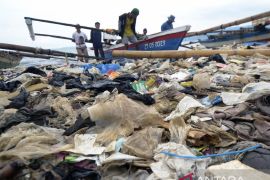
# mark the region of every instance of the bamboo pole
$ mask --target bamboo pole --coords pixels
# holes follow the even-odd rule
[[[28,17],[24,17],[25,20],[30,20],[42,22],[47,23],[56,24],[65,26],[76,27],[76,24],[64,23],[55,21],[40,19]],[[83,29],[95,30],[99,31],[106,32],[106,30],[94,28],[93,27],[81,26],[79,27]]]
[[[53,56],[45,55],[40,55],[27,53],[16,51],[6,51],[0,50],[0,55],[1,53],[6,54],[8,54],[20,56],[25,57],[30,57],[34,58],[49,59],[53,58],[56,59],[62,59],[64,60],[65,58]],[[73,61],[77,61],[79,60],[73,59],[69,59],[71,58],[67,59]]]
[[[71,57],[76,57],[76,56],[88,58],[97,58],[94,56],[85,56],[73,53],[68,53],[60,51],[53,50],[49,49],[36,48],[27,46],[16,45],[12,44],[0,43],[0,49],[14,50],[17,51],[27,52],[37,54],[43,54],[57,56],[61,56],[66,57],[64,56]],[[101,57],[100,59],[102,59]]]
[[[65,26],[76,27],[76,24],[72,24],[59,22],[48,20],[39,19],[35,18],[28,17],[24,17],[26,25],[27,25],[31,39],[34,40],[35,40],[35,35],[32,23],[32,21],[37,21],[47,23],[56,24]],[[99,29],[91,27],[84,26],[80,26],[80,28],[86,29],[99,31],[104,32],[110,34],[116,35],[117,34],[117,30],[113,29]]]
[[[253,49],[249,50],[197,50],[179,51],[175,50],[167,51],[139,51],[119,50],[113,50],[112,54],[114,58],[115,57],[138,58],[187,58],[197,56],[210,56],[216,54],[238,55],[243,56],[251,56],[255,54],[255,53],[259,53],[268,56],[270,56],[270,50],[268,49]]]
[[[50,59],[51,57],[52,56],[40,55],[32,54],[21,52],[7,51],[0,51],[0,53],[7,54],[15,55],[25,57],[39,58],[46,59]]]
[[[52,50],[48,49],[37,48],[26,46],[16,45],[12,44],[0,43],[0,48],[3,49],[14,50],[19,51],[28,52],[36,54],[43,54],[59,56],[65,56],[63,55],[68,54],[69,57],[74,57],[77,55],[72,53],[67,53],[59,51]]]
[[[38,36],[40,36],[49,37],[61,39],[70,40],[72,41],[72,38],[70,38],[62,36],[53,35],[45,34],[36,33],[33,35]],[[90,42],[85,42],[88,43]]]
[[[35,36],[40,36],[49,37],[61,39],[70,40],[72,41],[74,39],[67,37],[55,35],[46,34],[34,33]],[[103,43],[101,44],[112,45],[110,44],[101,42]],[[92,43],[93,42],[87,41],[84,42],[88,43]]]
[[[211,32],[222,29],[236,25],[242,24],[248,22],[270,16],[270,11],[268,11],[263,13],[262,13],[252,16],[241,19],[231,22],[224,24],[220,24],[222,25],[215,26],[211,28],[206,29],[201,31],[193,32],[188,33],[186,37],[188,37],[192,36],[205,34]]]

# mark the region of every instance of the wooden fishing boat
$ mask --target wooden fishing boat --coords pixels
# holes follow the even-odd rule
[[[264,25],[269,24],[270,11],[269,11],[262,13],[252,16],[240,19],[230,22],[202,30],[201,31],[191,32],[186,35],[186,37],[192,37],[193,39],[197,39],[193,42],[188,43],[190,44],[199,42],[198,41],[198,36],[203,36],[203,40],[199,41],[203,44],[208,47],[216,47],[221,46],[225,44],[237,43],[237,39],[239,43],[243,42],[248,42],[252,41],[265,40],[269,39],[269,31],[262,32],[256,30],[251,32],[245,32],[246,30],[243,32],[240,31],[231,33],[227,32],[222,35],[219,35],[223,33],[217,33],[217,31],[220,32],[224,31],[224,29],[230,27],[250,22],[252,22],[253,27],[255,27],[259,25]],[[204,36],[209,34],[210,33],[211,38],[210,36],[208,40],[205,40]],[[213,31],[215,35],[217,36],[213,35]]]
[[[144,40],[139,40],[138,42],[134,43],[128,45],[128,50],[153,51],[160,50],[176,50],[178,49],[190,28],[189,24],[186,26],[180,27],[165,31],[154,34],[148,36],[148,38]],[[125,45],[121,43],[121,44],[114,45],[109,47],[110,48],[104,48],[105,58],[107,59],[111,59],[112,57],[112,51],[115,50],[124,50],[126,49]]]
[[[10,54],[5,52],[0,52],[0,69],[7,68],[15,67],[15,66],[19,65],[20,62],[22,58],[22,56],[14,54]]]
[[[269,41],[270,39],[270,29],[265,28],[260,30],[257,30],[253,28],[242,28],[239,30],[235,30],[225,31],[227,30],[216,32],[217,33],[212,33],[209,35],[207,40],[199,41],[201,44],[208,48],[211,48],[220,47],[224,45],[231,44],[237,44],[251,42],[265,41]]]
[[[128,45],[128,50],[151,51],[174,50],[178,50],[179,46],[188,47],[181,44],[184,38],[187,37],[202,35],[222,29],[233,26],[264,18],[270,16],[270,11],[262,13],[252,16],[216,26],[209,28],[200,31],[187,33],[191,26],[185,26],[166,31],[154,34],[148,36],[148,39],[138,41],[138,42]],[[32,21],[37,21],[47,23],[55,24],[72,27],[76,27],[76,25],[74,24],[65,23],[48,20],[32,18],[30,17],[25,17],[25,21],[27,26],[29,30],[30,36],[34,41],[36,36],[46,36],[50,37],[63,39],[70,40],[70,38],[55,35],[41,34],[34,33],[33,27],[32,25]],[[112,59],[112,54],[113,50],[124,50],[127,48],[122,44],[113,45],[104,48],[105,58]],[[106,33],[112,34],[112,35],[116,34],[116,30],[110,29],[98,29],[90,27],[84,26],[79,26],[83,29],[100,31]],[[20,48],[12,48],[15,50],[22,49]],[[55,53],[58,55],[62,55],[63,54]],[[30,52],[33,52],[32,48]],[[63,55],[66,56],[66,54]]]

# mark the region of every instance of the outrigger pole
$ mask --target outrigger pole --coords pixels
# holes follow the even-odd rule
[[[188,33],[186,36],[187,37],[199,35],[207,34],[207,33],[222,29],[233,26],[241,24],[255,20],[270,16],[270,11],[268,11],[263,13],[262,13],[252,16],[241,19],[231,22],[224,24],[220,24],[222,25],[215,26],[211,28],[206,29],[201,31],[193,32]]]
[[[97,57],[93,56],[86,56],[73,53],[70,53],[59,51],[48,49],[37,48],[26,46],[16,45],[12,44],[0,43],[0,49],[4,49],[11,50],[19,51],[31,53],[38,54],[57,56],[69,57],[73,57],[73,58],[77,56],[78,57],[92,58],[94,59]],[[104,58],[100,58],[98,59],[102,59]]]
[[[72,40],[72,38],[65,37],[61,36],[54,35],[46,34],[34,33],[35,36],[42,36],[55,38],[68,40]],[[89,43],[88,41],[87,43]]]
[[[49,59],[52,57],[50,56],[44,55],[40,55],[27,53],[15,51],[6,51],[0,50],[0,53],[9,54],[17,56],[29,57],[38,58],[45,59]]]
[[[47,55],[41,55],[28,53],[17,51],[10,51],[10,50],[8,51],[0,50],[0,55],[1,53],[15,55],[15,56],[30,57],[34,58],[47,59],[52,59],[50,58],[59,59],[65,59],[65,57],[59,57]],[[70,58],[67,60],[72,61],[79,61],[76,59],[70,59]]]
[[[47,20],[40,19],[28,17],[24,17],[25,20],[39,21],[40,22],[48,23],[61,25],[73,27],[76,27],[76,24],[64,23],[55,21]],[[106,30],[94,28],[93,27],[81,26],[79,27],[83,29],[95,30],[99,31],[106,32]]]
[[[72,38],[62,36],[54,35],[46,34],[34,33],[35,36],[40,36],[49,37],[61,39],[70,40],[72,41]],[[92,42],[86,41],[84,42],[89,43],[90,43]],[[106,43],[101,43],[104,44],[108,44]],[[109,43],[108,45],[110,45]]]
[[[24,17],[26,23],[29,30],[30,36],[33,39],[31,40],[35,40],[35,35],[32,24],[32,21],[37,21],[47,23],[56,24],[66,26],[72,27],[76,27],[76,24],[72,24],[59,22],[55,21],[39,19],[35,18],[28,17]],[[80,28],[84,29],[93,30],[104,32],[110,34],[112,34],[116,32],[116,30],[110,29],[99,29],[91,27],[84,26],[80,26]]]

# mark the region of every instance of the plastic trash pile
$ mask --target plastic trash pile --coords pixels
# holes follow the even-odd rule
[[[113,60],[112,64],[90,64],[79,66],[75,64],[67,66],[19,67],[12,69],[0,70],[0,179],[100,179],[133,179],[142,180],[175,179],[226,178],[233,176],[237,179],[270,179],[270,57],[266,57],[259,54],[248,57],[222,55],[218,54],[210,57],[202,57],[183,59],[127,59]]]

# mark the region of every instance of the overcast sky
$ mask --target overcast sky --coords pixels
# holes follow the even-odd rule
[[[23,17],[30,17],[77,24],[94,27],[94,22],[99,21],[102,29],[111,28],[117,29],[118,18],[122,13],[129,12],[135,7],[140,10],[140,14],[137,19],[137,24],[136,31],[141,33],[143,28],[147,28],[149,34],[159,32],[161,24],[166,21],[168,16],[172,14],[176,16],[174,27],[186,25],[192,25],[191,31],[201,30],[210,27],[238,19],[250,16],[270,10],[270,0],[75,0],[0,0],[0,43],[10,43],[29,46],[47,48],[57,48],[69,46],[73,46],[73,42],[46,37],[36,37],[35,41],[31,40],[27,27]],[[44,33],[70,37],[75,30],[74,28],[38,22],[33,22],[34,33]],[[90,31],[83,30],[89,38]]]

